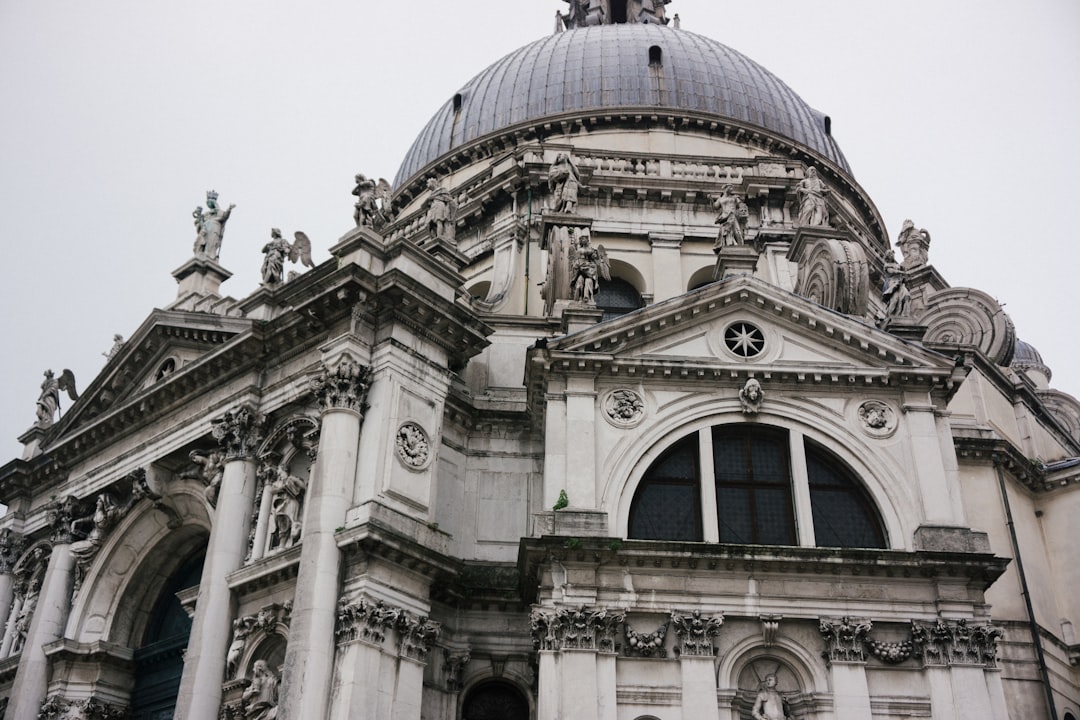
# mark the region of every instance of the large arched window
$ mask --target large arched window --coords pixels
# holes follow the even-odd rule
[[[631,283],[618,277],[613,277],[611,281],[600,282],[595,298],[597,307],[604,311],[603,322],[639,309],[644,305],[641,295]]]
[[[632,539],[716,542],[742,544],[877,548],[887,547],[885,529],[875,505],[855,473],[823,446],[778,427],[741,423],[710,427],[681,439],[650,465],[638,486],[630,506],[627,535]]]

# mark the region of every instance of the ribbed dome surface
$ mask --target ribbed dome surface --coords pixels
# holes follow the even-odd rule
[[[1014,369],[1024,370],[1029,369],[1035,369],[1041,371],[1046,375],[1048,379],[1051,377],[1051,372],[1048,366],[1046,366],[1038,350],[1031,345],[1019,339],[1017,340],[1013,358],[1010,364]]]
[[[623,108],[674,109],[710,114],[767,129],[813,150],[848,170],[846,160],[826,129],[825,116],[809,107],[794,91],[767,70],[736,51],[700,35],[655,24],[623,24],[579,28],[552,35],[521,48],[484,70],[460,90],[460,102],[450,97],[421,132],[406,155],[394,181],[396,188],[435,159],[473,140],[517,124],[569,112]],[[660,68],[650,66],[650,47],[661,48]]]

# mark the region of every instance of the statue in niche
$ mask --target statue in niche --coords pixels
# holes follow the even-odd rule
[[[754,378],[749,378],[739,393],[739,397],[743,413],[755,415],[759,413],[761,405],[764,399],[764,392],[758,380]]]
[[[281,284],[284,280],[284,265],[286,258],[294,263],[299,262],[303,265],[310,268],[314,266],[311,256],[311,242],[305,233],[298,231],[294,233],[295,243],[290,243],[283,238],[279,228],[271,228],[271,241],[266,244],[262,250],[264,254],[264,259],[261,270],[263,284],[268,285]]]
[[[752,711],[752,717],[756,720],[788,720],[789,716],[786,699],[776,690],[777,678],[775,674],[770,674],[765,677],[764,686],[757,694]]]
[[[251,681],[242,694],[242,700],[245,706],[244,716],[245,720],[276,720],[277,716],[279,678],[269,667],[266,661],[261,659],[254,662]]]
[[[197,232],[194,250],[196,256],[200,256],[215,260],[219,259],[225,225],[236,205],[232,203],[227,209],[221,210],[218,206],[218,192],[211,190],[206,192],[207,206],[205,212],[201,207],[197,207],[193,214]]]
[[[819,178],[815,167],[810,167],[807,171],[805,178],[798,183],[796,190],[800,205],[799,209],[798,224],[802,226],[829,226],[829,215],[824,196],[830,191],[825,183]]]
[[[717,239],[714,245],[714,252],[718,252],[722,247],[743,245],[745,241],[745,227],[749,213],[747,205],[739,198],[734,195],[732,185],[728,184],[723,186],[721,194],[715,197],[713,204],[718,213],[715,223],[719,225],[719,231]]]
[[[36,418],[35,426],[43,429],[51,427],[54,423],[56,414],[60,408],[60,390],[65,391],[73,402],[78,400],[74,375],[70,369],[65,369],[58,380],[49,368],[44,374],[44,379],[41,385],[41,391],[36,402]]]
[[[446,241],[456,246],[456,217],[459,203],[452,195],[449,189],[438,185],[434,178],[430,178],[426,184],[430,194],[428,199],[427,222],[429,230],[437,239]]]
[[[900,248],[903,255],[903,269],[909,270],[928,264],[928,249],[931,239],[929,232],[925,229],[916,229],[911,219],[905,219],[896,246]]]
[[[306,484],[302,479],[290,474],[284,464],[267,468],[268,480],[265,492],[270,493],[271,500],[270,507],[271,518],[273,522],[269,540],[269,549],[282,550],[293,546],[300,537],[301,530],[300,511],[302,499],[306,490]]]
[[[380,178],[377,183],[363,174],[356,174],[355,179],[356,184],[352,194],[357,198],[354,208],[354,220],[357,226],[373,227],[389,221],[391,213],[391,185],[384,179]]]
[[[896,261],[894,253],[889,250],[884,267],[884,277],[882,289],[882,299],[885,304],[885,309],[878,319],[877,326],[885,328],[894,320],[906,319],[911,317],[911,295],[906,286],[906,279],[904,271]]]
[[[574,214],[577,208],[578,192],[581,184],[579,170],[566,152],[560,152],[548,173],[548,186],[552,196],[552,210],[557,213]]]
[[[224,468],[224,455],[216,450],[208,451],[194,450],[189,453],[190,460],[201,468],[202,479],[207,485],[204,493],[207,500],[212,506],[216,506],[216,502],[222,480]]]
[[[573,280],[572,288],[573,300],[595,306],[595,294],[598,289],[600,277],[610,282],[610,266],[604,245],[592,245],[589,230],[584,227],[579,233],[578,242],[569,247],[569,257]]]

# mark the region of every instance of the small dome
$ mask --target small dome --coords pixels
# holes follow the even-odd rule
[[[1052,376],[1051,370],[1044,363],[1040,353],[1031,345],[1023,341],[1018,339],[1016,343],[1014,355],[1010,365],[1010,367],[1019,371],[1035,370],[1044,374],[1048,381]]]
[[[510,54],[480,73],[443,105],[414,141],[395,177],[395,187],[399,187],[428,164],[459,147],[487,135],[551,116],[606,110],[634,111],[679,110],[705,114],[765,129],[817,153],[849,172],[847,162],[831,135],[829,118],[812,108],[778,78],[742,54],[706,37],[656,24],[616,24],[573,29],[540,39]]]

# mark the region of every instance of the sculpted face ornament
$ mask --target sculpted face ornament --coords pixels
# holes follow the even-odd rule
[[[759,381],[754,378],[750,378],[739,392],[739,397],[742,407],[742,413],[756,415],[760,411],[760,407],[764,399],[764,392]]]
[[[633,427],[640,423],[645,414],[644,400],[637,392],[627,389],[620,389],[610,392],[603,400],[604,417],[614,426],[624,428]]]
[[[874,437],[883,437],[892,433],[896,427],[896,415],[890,407],[883,402],[875,400],[869,400],[862,403],[858,409],[858,416],[861,422],[863,431]]]

